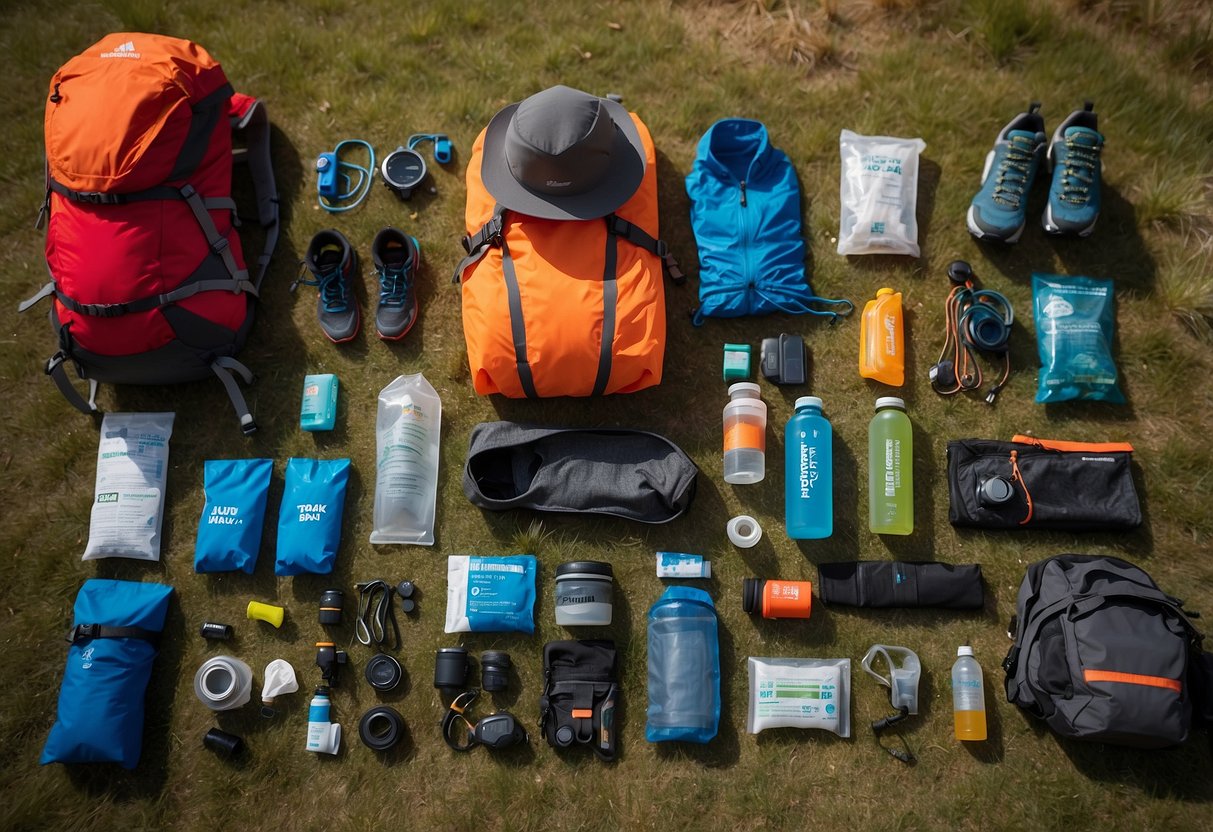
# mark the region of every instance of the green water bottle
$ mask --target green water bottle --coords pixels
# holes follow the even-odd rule
[[[894,397],[880,397],[875,404],[876,413],[870,423],[868,464],[869,480],[869,526],[872,533],[883,534],[910,535],[913,530],[913,473],[912,428],[902,399]]]

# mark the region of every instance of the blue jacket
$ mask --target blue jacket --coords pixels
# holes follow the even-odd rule
[[[851,302],[823,300],[814,295],[805,272],[805,245],[802,232],[799,184],[793,167],[783,152],[770,144],[766,126],[755,120],[732,118],[713,123],[699,143],[693,166],[685,181],[691,204],[691,221],[698,248],[700,265],[700,306],[692,319],[697,326],[707,317],[735,317],[779,312],[835,316],[839,313],[816,310],[809,305],[815,302],[846,304],[849,314]]]

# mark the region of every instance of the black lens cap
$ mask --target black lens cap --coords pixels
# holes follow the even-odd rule
[[[994,476],[985,479],[979,484],[977,497],[980,504],[987,507],[995,507],[1006,503],[1012,499],[1014,491],[1010,482],[1002,476]]]
[[[375,689],[382,691],[389,691],[395,688],[401,680],[403,673],[402,668],[398,660],[387,654],[380,653],[372,657],[366,664],[364,673],[367,680]]]

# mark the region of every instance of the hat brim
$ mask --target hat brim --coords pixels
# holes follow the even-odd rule
[[[597,188],[579,194],[562,196],[534,191],[519,183],[510,171],[505,155],[505,137],[512,117],[520,103],[510,104],[495,115],[486,129],[481,166],[481,179],[486,188],[499,204],[507,209],[533,217],[558,220],[584,220],[601,218],[617,210],[635,194],[643,180],[646,168],[646,152],[637,128],[629,113],[622,105],[608,99],[601,99],[601,104],[618,129],[614,133],[610,168]]]

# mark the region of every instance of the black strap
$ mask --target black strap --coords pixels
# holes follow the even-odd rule
[[[603,291],[603,315],[598,368],[592,395],[599,396],[605,392],[611,374],[613,355],[613,343],[616,327],[618,288],[617,278],[618,238],[608,220],[602,285]]]
[[[527,353],[526,336],[520,291],[515,268],[507,243],[503,236],[501,240],[503,275],[506,286],[511,329],[516,361],[516,366],[521,386],[526,396],[533,399],[538,397]]]
[[[280,226],[279,197],[272,165],[270,141],[270,124],[265,106],[258,100],[233,127],[244,132],[247,150],[245,155],[253,181],[259,221],[265,233],[263,250],[257,261],[258,269],[252,284],[258,291],[267,272],[278,241]]]
[[[503,242],[504,224],[504,209],[498,204],[494,209],[492,216],[476,233],[463,237],[461,241],[467,254],[455,268],[451,283],[459,283],[466,268],[482,259],[490,247],[501,247]]]
[[[216,359],[211,365],[212,370],[222,383],[227,393],[240,422],[243,434],[248,436],[255,432],[258,428],[232,373],[239,375],[247,385],[253,382],[253,374],[246,366],[234,358],[224,356]]]
[[[661,258],[666,275],[677,285],[683,285],[686,280],[685,274],[681,271],[666,242],[655,238],[639,226],[621,218],[614,214],[609,214],[606,219],[610,231],[634,245]]]
[[[173,168],[166,181],[182,181],[191,176],[197,169],[210,145],[211,137],[234,92],[230,84],[227,82],[191,106],[192,114],[189,130],[184,140]]]
[[[140,639],[157,645],[161,633],[134,626],[115,626],[95,624],[78,624],[70,629],[65,640],[70,644],[77,644],[91,639],[104,638],[110,639],[127,638]]]
[[[89,389],[89,396],[87,401],[78,393],[67,376],[63,366],[67,358],[66,353],[61,350],[51,357],[47,362],[45,372],[50,376],[65,399],[80,412],[91,415],[99,412],[95,400],[98,387],[98,382],[94,379],[88,379]]]

